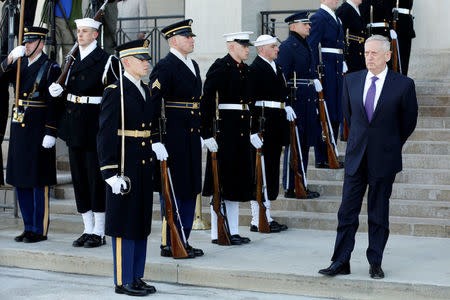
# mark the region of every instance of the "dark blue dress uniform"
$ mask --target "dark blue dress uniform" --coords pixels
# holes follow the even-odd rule
[[[397,24],[397,30],[398,40],[400,55],[401,68],[402,74],[407,75],[408,71],[409,63],[411,48],[411,40],[416,37],[414,29],[414,18],[411,12],[413,4],[413,0],[400,0],[399,3],[398,19]],[[392,1],[393,3],[393,7],[396,7],[396,1]]]
[[[129,193],[124,195],[112,193],[110,185],[106,185],[106,215],[105,234],[112,237],[114,260],[114,279],[117,286],[132,284],[138,279],[143,278],[146,256],[147,238],[151,231],[153,196],[152,181],[154,168],[158,166],[152,147],[152,142],[158,142],[159,138],[157,130],[159,107],[158,103],[151,101],[151,92],[147,85],[140,82],[145,92],[145,100],[134,83],[123,75],[123,82],[125,134],[124,175],[130,178],[131,184],[131,189]],[[121,109],[120,80],[105,89],[99,115],[99,131],[97,137],[97,146],[100,168],[104,180],[120,174],[121,166]],[[129,42],[117,48],[122,58],[122,51],[133,48],[128,54],[136,56],[141,59],[151,59],[148,55],[148,47],[143,47],[143,40]]]
[[[335,140],[337,141],[339,125],[343,120],[342,106],[343,61],[344,35],[342,25],[339,19],[335,20],[329,13],[321,8],[310,18],[312,22],[310,34],[307,40],[311,48],[313,55],[316,67],[319,62],[318,44],[321,43],[322,51],[322,57],[324,66],[323,87],[329,117],[333,131]],[[316,148],[316,163],[327,161],[327,151],[325,142],[320,142]],[[330,53],[328,49],[339,52],[340,53]]]
[[[192,60],[196,75],[173,53],[169,52],[166,57],[160,60],[151,72],[149,85],[153,96],[152,100],[160,104],[164,100],[167,123],[167,135],[163,141],[168,153],[168,164],[171,174],[176,198],[186,239],[188,239],[192,228],[195,210],[195,202],[197,194],[201,192],[201,151],[200,128],[200,104],[202,84],[198,64]],[[166,27],[162,31],[169,38],[175,35],[183,35],[194,36],[191,29],[192,20],[185,20]],[[169,230],[167,230],[166,240],[162,239],[170,246]],[[181,229],[176,218],[174,218],[180,233]]]
[[[363,17],[365,21],[367,31],[369,36],[376,34],[385,36],[390,39],[390,33],[392,17],[392,10],[393,6],[392,2],[396,2],[396,0],[364,0],[360,6],[360,10]],[[371,7],[373,7],[373,23],[371,23],[370,15]]]
[[[304,170],[307,171],[309,147],[316,146],[321,135],[321,131],[318,114],[317,92],[312,81],[316,77],[315,72],[315,65],[312,54],[311,48],[305,39],[297,33],[291,31],[288,38],[280,44],[280,51],[277,60],[281,67],[287,80],[293,80],[295,71],[297,79],[306,79],[303,84],[297,84],[297,93],[295,101],[293,103],[293,108],[297,116],[296,122],[299,133]],[[294,188],[294,176],[290,165],[288,175],[289,155],[288,150],[285,153],[283,173],[283,185],[286,190]],[[285,20],[289,23],[289,18]]]
[[[341,20],[344,32],[346,42],[348,41],[348,45],[344,54],[345,60],[348,67],[348,73],[361,70],[366,68],[364,54],[364,43],[366,35],[366,25],[363,18],[348,2],[344,2],[336,11],[336,15]],[[348,38],[347,35],[347,30],[348,32]]]
[[[289,124],[286,118],[285,105],[290,105],[286,103],[289,92],[281,67],[276,63],[276,74],[270,64],[262,59],[260,56],[257,56],[249,68],[248,81],[248,97],[251,99],[252,133],[261,133],[263,136],[263,145],[262,149],[265,160],[267,191],[269,200],[276,200],[279,193],[279,174],[280,158],[282,147],[289,144]],[[264,126],[261,130],[259,122],[263,112],[262,103],[256,101],[263,101],[274,102],[281,105],[277,108],[273,107],[264,106]],[[252,146],[252,162],[256,158],[256,152]]]
[[[49,60],[47,55],[42,53],[40,57],[29,66],[28,58],[24,57],[21,63],[21,72],[19,92],[19,109],[25,109],[24,117],[22,122],[16,122],[11,119],[10,139],[9,143],[6,182],[15,187],[25,227],[25,232],[32,232],[40,236],[41,240],[46,239],[49,222],[49,186],[56,184],[55,148],[43,148],[42,142],[45,135],[56,137],[56,117],[54,107],[54,100],[48,93],[48,87],[61,73],[60,67],[56,62]],[[8,66],[6,58],[1,64],[0,71],[1,80],[15,83],[16,78],[17,62]],[[47,29],[36,27],[25,27],[24,43],[31,42],[40,39],[44,39]]]
[[[219,109],[220,120],[220,133],[217,138],[218,150],[217,155],[222,198],[230,201],[245,202],[249,201],[253,198],[252,191],[253,182],[252,177],[253,172],[251,159],[250,128],[251,115],[248,109],[249,99],[246,94],[248,73],[249,69],[247,64],[237,62],[228,54],[222,58],[218,59],[212,64],[207,73],[204,85],[204,92],[201,109],[202,113],[202,137],[206,139],[213,136],[213,121],[216,116],[216,91],[218,95],[219,108],[221,104],[235,104],[243,106],[241,110]],[[213,179],[210,158],[208,154],[203,192],[203,196],[211,196],[213,192]]]

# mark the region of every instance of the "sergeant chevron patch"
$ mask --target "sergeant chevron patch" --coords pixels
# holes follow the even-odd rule
[[[152,85],[152,89],[156,87],[156,88],[161,89],[161,85],[159,81],[158,80],[157,78]]]

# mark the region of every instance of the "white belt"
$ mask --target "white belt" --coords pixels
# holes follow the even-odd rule
[[[389,24],[385,22],[378,22],[374,23],[371,23],[367,24],[367,28],[372,27],[389,27]]]
[[[412,14],[412,10],[404,8],[393,8],[393,10],[395,10],[399,13],[403,14],[410,15]]]
[[[284,109],[285,105],[285,103],[281,102],[272,101],[262,100],[261,101],[257,101],[255,102],[255,106],[260,106],[262,107],[264,103],[264,107],[275,108]]]
[[[246,104],[219,104],[218,108],[222,110],[222,109],[233,110],[248,110],[248,105]]]
[[[74,103],[89,104],[100,104],[102,99],[102,97],[100,96],[77,96],[72,94],[68,94],[67,96],[67,100]]]
[[[323,47],[322,49],[321,47],[321,52],[324,53],[330,53],[339,54],[343,54],[343,50],[342,49],[334,48],[329,48]]]

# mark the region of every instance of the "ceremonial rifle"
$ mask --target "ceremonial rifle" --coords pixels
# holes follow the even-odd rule
[[[65,62],[64,67],[61,74],[58,78],[56,82],[62,86],[63,87],[65,87],[66,78],[67,78],[70,69],[75,60],[75,56],[76,56],[79,50],[79,45],[76,41],[74,45],[71,49],[67,55],[65,59]],[[95,15],[93,19],[97,21],[99,21],[101,17],[104,12],[106,5],[108,1],[106,0],[105,0],[103,4],[100,8]]]
[[[392,40],[392,53],[393,51],[392,60],[392,66],[394,71],[397,72],[401,72],[400,59],[398,45],[398,39],[396,38]],[[399,6],[399,0],[397,0],[396,3],[396,8],[394,8],[393,15],[393,19],[392,23],[393,29],[396,33],[397,31],[397,23],[399,16],[398,10]]]
[[[373,18],[373,7],[374,6],[370,5],[370,10],[369,15],[370,23],[368,29],[368,36],[369,38],[372,34]]]
[[[13,112],[13,122],[19,122],[19,123],[23,122],[24,116],[24,112],[23,107],[19,108],[19,104],[20,82],[21,62],[22,58],[20,56],[17,60],[16,84],[15,89],[15,102]],[[20,9],[19,27],[19,31],[18,44],[22,45],[23,41],[24,19],[24,14],[25,0],[21,0]]]
[[[263,200],[263,165],[262,161],[263,161],[262,147],[258,148],[260,149],[256,149],[256,199],[259,205],[259,218],[258,231],[264,233],[270,233],[270,227],[267,219],[266,212],[266,207]],[[262,102],[262,111],[261,115],[259,119],[259,131],[258,135],[261,140],[264,133],[264,124],[265,120],[264,113],[264,102]]]
[[[170,229],[170,235],[172,254],[173,258],[187,258],[188,254],[185,247],[185,243],[181,240],[179,232],[175,224],[173,214],[174,216],[171,193],[170,188],[169,176],[169,172],[167,164],[167,160],[163,160],[160,162],[161,174],[161,194],[163,199],[164,209],[164,216]],[[164,101],[162,98],[161,111],[161,115],[159,124],[160,130],[160,139],[162,144],[166,133],[166,124],[167,120],[165,116],[165,106]],[[178,208],[176,211],[178,215]]]
[[[306,180],[304,171],[303,166],[302,156],[300,147],[296,148],[300,144],[295,119],[290,124],[290,139],[291,159],[294,176],[294,185],[296,198],[303,199],[307,198],[306,188]],[[297,82],[296,73],[294,70],[294,78],[293,83],[290,90],[290,104],[293,108],[293,103],[296,99],[297,95]],[[303,175],[299,173],[299,163],[301,164],[301,168]],[[300,163],[298,158],[300,157]]]
[[[322,131],[322,140],[326,143],[327,147],[327,153],[329,166],[331,169],[335,169],[339,168],[338,155],[337,148],[335,144],[334,137],[332,132],[330,133],[331,124],[330,124],[323,88],[318,92],[319,100],[319,114]],[[324,76],[324,67],[322,57],[321,45],[320,42],[318,46],[319,56],[319,63],[317,67],[318,77],[321,83],[322,87],[324,86],[322,77]]]
[[[346,141],[348,140],[349,130],[349,128],[346,120],[344,117],[343,122],[343,130],[342,141]],[[349,49],[350,45],[349,38],[349,28],[347,28],[346,32],[345,41],[344,55],[349,55]],[[345,77],[345,74],[344,75]]]
[[[226,214],[226,208],[223,200],[220,193],[219,171],[218,169],[217,152],[211,152],[211,162],[213,177],[214,188],[213,199],[213,210],[216,214],[217,218],[218,245],[231,245],[230,237],[231,235],[229,229],[228,220]],[[218,98],[218,92],[216,92],[216,117],[213,124],[213,134],[216,141],[220,132],[219,124],[220,118],[219,119]]]

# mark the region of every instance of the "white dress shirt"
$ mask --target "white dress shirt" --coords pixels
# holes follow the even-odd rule
[[[379,98],[383,87],[388,70],[387,66],[386,65],[385,69],[379,74],[375,76],[378,77],[378,80],[375,81],[376,90],[374,102],[374,111],[375,111],[377,104]],[[365,105],[368,90],[372,82],[372,77],[375,75],[369,71],[367,72],[364,88],[363,99],[363,105]]]
[[[81,60],[82,60],[92,52],[97,46],[97,42],[95,39],[93,42],[83,49],[82,48],[80,45],[79,50]]]
[[[336,22],[338,22],[337,19],[337,18],[333,10],[330,9],[327,5],[323,4],[321,4],[320,7],[321,8],[325,10],[327,12],[334,18]]]
[[[260,55],[258,55],[261,59],[268,63],[272,68],[274,70],[275,74],[277,74],[276,63],[274,61],[268,62],[270,61]]]
[[[190,69],[192,73],[196,76],[196,73],[195,68],[192,61],[193,60],[188,57],[186,59],[179,51],[174,48],[171,47],[170,50],[170,52],[176,56],[178,58]]]
[[[361,15],[359,8],[356,4],[351,1],[353,0],[348,0],[347,3],[353,7],[358,14],[358,15],[362,16]]]
[[[39,53],[33,60],[28,60],[28,67],[29,67],[41,57],[42,53],[43,52]]]
[[[124,72],[124,76],[128,78],[138,89],[144,99],[145,101],[146,99],[145,93],[144,89],[141,84],[141,79],[137,80],[130,74],[126,71]]]

